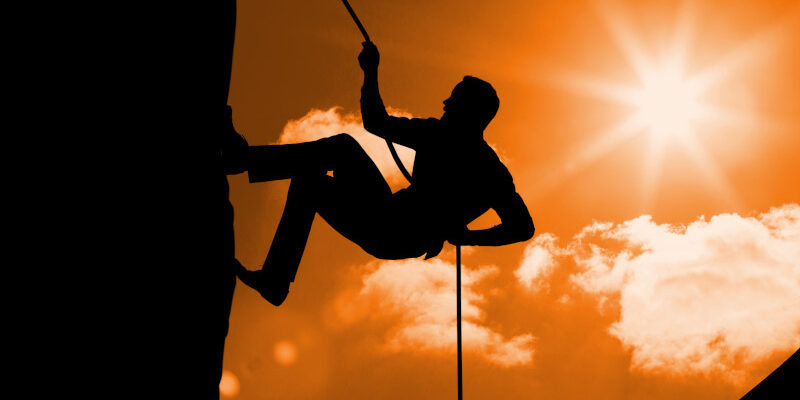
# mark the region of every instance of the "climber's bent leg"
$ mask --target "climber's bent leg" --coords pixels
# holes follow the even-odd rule
[[[370,231],[384,228],[378,224],[381,218],[381,209],[385,208],[391,195],[391,190],[375,165],[355,140],[345,133],[333,137],[296,145],[260,146],[256,152],[265,158],[256,157],[259,166],[249,168],[251,179],[276,176],[278,172],[292,178],[283,214],[262,270],[250,271],[240,267],[239,275],[243,282],[259,291],[264,298],[276,305],[282,304],[288,292],[289,283],[293,281],[303,254],[315,213],[325,209],[323,216],[334,228],[349,239],[369,237]],[[332,176],[327,176],[326,171],[332,171]],[[279,158],[279,162],[272,162]]]
[[[329,171],[341,174],[340,178],[358,185],[362,179],[384,181],[374,164],[354,138],[347,134],[344,133],[309,142],[294,144],[258,146],[251,146],[249,150],[248,163],[248,171],[250,183],[292,178],[299,175],[305,175]]]

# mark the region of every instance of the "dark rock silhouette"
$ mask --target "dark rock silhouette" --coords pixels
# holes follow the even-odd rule
[[[745,395],[740,400],[748,400],[785,399],[787,400],[800,398],[800,348],[774,371]]]
[[[110,127],[126,133],[112,132],[127,152],[126,167],[134,171],[123,179],[114,177],[125,186],[124,205],[115,205],[115,215],[126,215],[125,221],[113,221],[123,235],[124,248],[113,259],[120,278],[109,281],[114,288],[125,289],[124,296],[131,307],[124,313],[126,338],[119,347],[133,347],[130,365],[136,364],[127,385],[118,387],[117,391],[143,390],[153,398],[218,399],[224,346],[235,283],[234,260],[233,210],[228,198],[227,174],[242,172],[237,162],[246,151],[247,143],[233,128],[227,97],[230,83],[236,18],[236,0],[222,0],[213,2],[163,3],[141,6],[130,25],[125,25],[126,42],[113,42],[109,48],[122,48],[118,69],[111,71],[114,77],[105,84],[118,86],[114,99],[102,99],[121,114]],[[108,154],[116,156],[118,147],[106,145]]]
[[[181,282],[180,294],[186,301],[178,307],[186,307],[186,324],[177,330],[186,336],[183,342],[177,341],[176,346],[188,353],[181,365],[188,378],[183,398],[197,398],[186,395],[195,393],[204,398],[219,398],[218,386],[222,371],[223,352],[235,281],[234,266],[233,210],[228,198],[228,185],[226,174],[243,171],[237,162],[246,151],[247,143],[233,129],[230,109],[227,104],[231,73],[235,28],[236,0],[227,1],[191,4],[199,10],[201,17],[188,35],[191,44],[174,50],[183,56],[175,60],[180,75],[177,80],[183,87],[180,107],[175,116],[180,119],[179,137],[187,154],[180,162],[187,167],[174,178],[183,182],[176,184],[181,190],[175,194],[180,203],[172,213],[178,217],[171,222],[177,223],[173,250],[179,259],[172,268],[178,268],[191,276],[192,280]]]

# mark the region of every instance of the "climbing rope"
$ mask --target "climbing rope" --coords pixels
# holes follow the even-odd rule
[[[461,250],[460,245],[456,245],[456,258],[457,276],[456,280],[457,292],[457,363],[458,385],[458,400],[463,400],[462,367],[462,329],[461,306]]]
[[[458,386],[458,400],[463,400],[462,363],[462,329],[461,306],[461,250],[460,245],[456,245],[456,264],[457,273],[456,277],[457,307],[457,364]],[[406,179],[412,184],[412,177],[407,170],[401,161],[392,142],[386,138],[387,145],[394,161]],[[371,42],[367,32],[347,0],[342,0],[342,2],[360,31],[366,42]]]
[[[392,157],[394,161],[397,165],[401,172],[408,181],[411,182],[412,178],[410,174],[407,170],[404,165],[401,161],[392,142],[387,139],[386,138],[386,142]],[[357,26],[366,42],[372,43],[367,32],[352,8],[347,0],[342,0],[343,3],[353,20]]]

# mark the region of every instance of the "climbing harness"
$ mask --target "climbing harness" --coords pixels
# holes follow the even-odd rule
[[[462,329],[461,306],[461,250],[460,245],[456,244],[456,267],[457,320],[457,364],[458,386],[458,400],[463,400],[462,367]],[[390,140],[386,139],[387,145],[394,161],[406,179],[412,184],[412,177],[409,173],[400,159],[393,144]],[[368,34],[357,16],[347,0],[342,0],[342,2],[360,31],[366,42],[371,42]]]

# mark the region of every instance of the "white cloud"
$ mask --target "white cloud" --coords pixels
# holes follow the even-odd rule
[[[392,158],[387,146],[386,141],[364,130],[360,114],[346,113],[342,112],[340,107],[333,107],[327,110],[313,109],[299,119],[288,122],[278,140],[279,144],[305,142],[335,135],[341,133],[348,133],[356,139],[365,151],[376,164],[386,180],[395,191],[408,185]],[[398,155],[408,171],[411,172],[414,158],[414,150],[395,144]],[[394,116],[413,118],[411,114],[403,111],[389,108],[388,112]]]
[[[517,276],[522,284],[534,283],[555,263],[572,260],[580,270],[570,278],[578,287],[605,300],[613,299],[619,302],[620,318],[609,327],[609,332],[632,351],[632,367],[642,371],[681,374],[722,373],[734,382],[753,364],[777,352],[795,349],[800,345],[800,205],[790,204],[754,217],[745,217],[734,214],[720,214],[708,220],[701,218],[686,226],[657,224],[647,215],[620,224],[596,223],[587,227],[564,248],[555,247],[552,237],[531,244]]]
[[[438,354],[453,354],[456,349],[456,307],[455,266],[437,259],[424,261],[412,260],[377,262],[370,266],[371,272],[364,277],[361,291],[351,300],[363,304],[369,304],[369,314],[382,320],[388,318],[396,323],[387,333],[384,345],[386,350],[397,352],[402,351]],[[534,337],[529,334],[518,335],[508,339],[485,324],[486,315],[480,306],[487,300],[473,288],[480,282],[498,272],[496,267],[485,267],[474,269],[462,267],[462,304],[463,352],[476,354],[490,362],[505,367],[527,365],[532,363]],[[353,312],[345,312],[345,317],[349,317]],[[351,310],[354,306],[350,304],[347,310]]]
[[[525,249],[523,260],[519,268],[514,272],[519,282],[523,284],[526,288],[535,292],[544,289],[547,285],[547,279],[556,267],[557,263],[556,257],[564,252],[556,245],[557,238],[553,235],[548,233],[537,235],[537,236]]]

